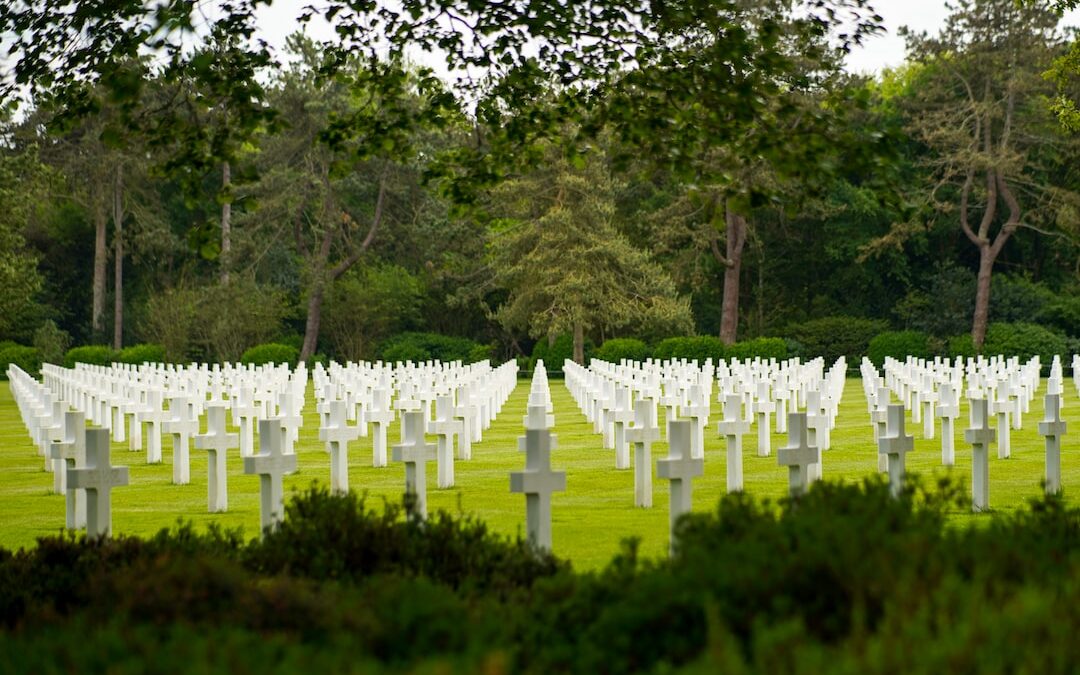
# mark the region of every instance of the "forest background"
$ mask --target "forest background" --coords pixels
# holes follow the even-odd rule
[[[1080,157],[1075,106],[1080,62],[1073,33],[1059,27],[1058,6],[1000,0],[958,1],[939,35],[907,34],[908,58],[902,66],[868,78],[843,71],[843,53],[880,29],[880,19],[862,2],[589,3],[577,9],[542,3],[529,20],[461,3],[405,3],[401,14],[364,14],[366,5],[330,2],[321,12],[339,28],[340,41],[317,43],[298,34],[276,55],[253,34],[248,2],[195,26],[189,3],[163,3],[164,10],[100,8],[61,22],[17,4],[0,13],[9,54],[0,142],[0,285],[0,360],[36,370],[42,361],[141,359],[236,361],[257,344],[276,343],[248,360],[482,358],[575,357],[717,356],[966,355],[982,351],[1051,356],[1080,352]],[[439,44],[458,80],[447,82],[400,55],[423,41]],[[468,30],[452,31],[422,14],[433,6],[443,20],[459,9]]]

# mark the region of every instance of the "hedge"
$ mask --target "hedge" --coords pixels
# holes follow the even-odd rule
[[[118,355],[111,347],[103,345],[91,345],[87,346],[74,347],[66,352],[64,359],[64,366],[68,368],[73,368],[76,363],[84,363],[94,365],[108,366],[116,360]]]
[[[654,350],[652,357],[659,360],[684,359],[702,364],[710,357],[714,363],[727,357],[727,350],[724,344],[717,337],[707,336],[697,336],[693,337],[680,337],[668,338],[660,342]]]
[[[868,346],[867,357],[873,362],[876,367],[880,368],[888,356],[903,361],[909,356],[920,358],[928,358],[932,356],[929,342],[930,338],[927,333],[913,330],[887,331],[880,333],[871,340]]]
[[[43,360],[39,349],[12,343],[5,347],[0,347],[0,377],[6,377],[7,370],[10,364],[14,364],[33,377],[38,377]]]
[[[467,338],[447,336],[436,333],[420,332],[407,332],[391,337],[380,345],[379,354],[381,359],[386,362],[394,362],[439,360],[444,362],[461,361],[467,363],[472,362],[475,356],[484,356],[474,360],[482,360],[490,357],[490,346],[481,345]]]
[[[295,366],[299,358],[299,350],[293,346],[275,343],[267,343],[247,349],[241,357],[241,363],[249,365],[286,364],[290,366]]]
[[[163,345],[149,343],[145,343],[127,347],[121,350],[118,355],[116,360],[121,363],[129,364],[156,363],[161,363],[165,362],[165,349]]]
[[[530,359],[530,370],[534,370],[538,360],[543,360],[548,374],[559,376],[563,374],[563,365],[565,360],[572,359],[573,355],[573,340],[571,334],[564,334],[557,337],[553,345],[549,346],[546,337],[539,340],[534,347]],[[584,345],[584,355],[586,365],[595,355],[595,345],[589,338],[585,338]]]
[[[877,335],[888,330],[888,323],[883,320],[865,319],[841,316],[817,319],[789,325],[785,332],[785,336],[800,343],[802,351],[796,355],[806,359],[822,357],[827,364],[831,364],[841,356],[846,356],[849,367],[857,367],[862,356],[867,354],[870,341]]]
[[[651,351],[646,343],[641,340],[632,338],[614,338],[605,341],[595,352],[592,357],[611,363],[620,363],[623,359],[641,362],[651,357]]]
[[[788,345],[786,339],[775,337],[762,337],[734,343],[727,348],[728,358],[737,358],[741,360],[751,360],[755,358],[766,360],[770,359],[783,360],[788,357]]]

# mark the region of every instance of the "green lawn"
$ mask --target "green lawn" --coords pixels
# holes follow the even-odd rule
[[[571,559],[579,569],[594,569],[608,562],[625,537],[640,536],[643,555],[662,556],[668,547],[668,482],[654,478],[654,508],[640,509],[633,507],[633,470],[615,471],[613,451],[603,450],[601,440],[577,408],[561,380],[551,380],[558,440],[552,466],[567,473],[568,491],[553,498],[553,544],[556,554]],[[191,485],[171,485],[171,443],[165,439],[165,464],[146,465],[144,452],[129,452],[126,443],[114,444],[113,463],[130,465],[131,486],[114,490],[113,523],[116,533],[147,535],[184,519],[200,525],[213,522],[254,535],[259,523],[257,477],[244,475],[238,452],[229,457],[229,513],[207,514],[207,453],[192,449]],[[524,531],[524,497],[509,492],[508,472],[522,468],[525,458],[517,452],[529,382],[521,381],[482,443],[473,445],[473,460],[456,464],[457,488],[436,490],[435,464],[428,464],[429,508],[474,514],[496,531],[511,535]],[[7,386],[0,387],[0,544],[11,549],[31,545],[37,537],[57,533],[64,524],[64,497],[51,493],[52,479],[30,442]],[[1024,419],[1024,430],[1012,432],[1012,459],[1002,461],[991,450],[990,499],[993,510],[1012,510],[1040,492],[1044,468],[1043,440],[1035,428],[1041,417],[1045,384]],[[824,473],[826,480],[858,480],[876,470],[877,458],[860,381],[849,379],[832,439],[832,449],[825,454]],[[350,445],[350,486],[368,493],[372,502],[399,501],[405,483],[402,464],[372,469],[370,436]],[[286,479],[286,493],[329,481],[329,456],[317,438],[317,416],[310,388],[298,449],[299,473]],[[786,494],[787,471],[777,465],[775,451],[785,440],[773,435],[773,457],[756,457],[756,428],[744,440],[745,489],[751,494],[773,499]],[[694,510],[712,510],[726,488],[724,444],[712,419],[707,437],[705,475],[694,483]],[[916,437],[915,452],[908,456],[909,471],[938,474],[946,471],[940,464],[940,439],[922,440],[921,425],[908,425]],[[1072,435],[1063,443],[1062,480],[1066,490],[1080,482],[1080,463],[1071,461]],[[957,430],[957,473],[969,485],[971,451]],[[1071,381],[1066,381],[1066,418],[1074,435],[1080,428]],[[665,444],[654,445],[654,460],[667,452]],[[987,517],[957,514],[958,521],[970,522]],[[960,427],[966,426],[967,408],[963,408]],[[396,425],[390,435],[391,443],[399,437]],[[721,407],[713,403],[714,419]]]

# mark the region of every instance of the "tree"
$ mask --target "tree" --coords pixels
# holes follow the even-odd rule
[[[49,172],[40,162],[35,151],[31,149],[19,152],[0,152],[0,202],[5,205],[0,217],[0,288],[5,289],[0,295],[0,337],[13,338],[36,308],[35,296],[41,287],[43,280],[37,268],[37,258],[27,246],[23,233],[34,207],[46,194]]]
[[[573,360],[583,363],[585,334],[595,330],[612,331],[629,326],[643,332],[650,326],[662,326],[661,334],[689,333],[693,325],[687,300],[677,297],[673,281],[643,252],[632,247],[614,226],[613,217],[615,212],[611,177],[595,156],[576,168],[563,158],[551,157],[546,168],[502,184],[492,195],[493,211],[503,216],[502,226],[493,243],[493,284],[508,289],[509,296],[495,314],[507,328],[527,330],[533,337],[553,337],[564,332],[573,334]]]
[[[925,162],[934,183],[927,191],[926,205],[938,213],[930,217],[956,218],[956,224],[978,252],[975,305],[971,333],[976,348],[981,350],[988,324],[993,267],[1007,243],[1021,227],[1041,231],[1061,224],[1051,211],[1055,202],[1074,201],[1069,186],[1052,184],[1054,175],[1045,165],[1054,160],[1048,147],[1063,140],[1053,129],[1040,99],[1048,93],[1042,74],[1062,41],[1056,30],[1058,16],[1043,9],[1019,6],[1012,0],[960,0],[937,38],[907,33],[910,55],[925,67],[909,100],[910,129],[930,150]]]

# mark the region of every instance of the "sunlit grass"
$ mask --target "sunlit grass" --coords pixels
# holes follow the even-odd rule
[[[567,471],[568,490],[553,497],[553,544],[556,554],[571,559],[578,568],[593,569],[609,561],[625,537],[640,537],[642,555],[663,556],[668,547],[668,484],[654,477],[654,508],[640,509],[633,506],[633,470],[614,470],[614,452],[602,449],[601,439],[577,408],[561,380],[551,380],[558,441],[552,468]],[[259,523],[258,477],[244,475],[238,450],[228,458],[229,512],[222,514],[207,514],[207,453],[192,449],[191,485],[171,485],[171,440],[164,440],[164,464],[146,465],[144,452],[129,452],[126,443],[114,444],[113,463],[130,465],[131,485],[114,491],[113,511],[114,531],[147,536],[184,518],[200,526],[213,522],[226,527],[241,527],[253,537]],[[473,460],[457,462],[455,489],[436,490],[435,464],[428,465],[428,508],[468,513],[483,520],[495,531],[513,536],[524,531],[524,497],[509,492],[509,472],[523,467],[525,457],[517,451],[529,385],[522,380],[481,444],[473,444]],[[10,548],[32,545],[36,537],[58,533],[64,522],[64,497],[51,493],[52,479],[31,444],[7,386],[0,386],[0,545]],[[1012,458],[1000,461],[991,449],[990,502],[994,510],[1012,510],[1039,494],[1044,473],[1044,443],[1035,426],[1042,417],[1043,386],[1024,419],[1024,430],[1012,432]],[[876,471],[877,457],[860,382],[852,378],[847,383],[830,449],[823,460],[826,480],[858,481]],[[393,463],[382,469],[371,468],[371,437],[350,445],[350,486],[368,493],[371,504],[400,500],[404,484],[404,466]],[[318,440],[318,421],[310,386],[304,424],[297,447],[299,471],[286,479],[286,493],[308,487],[314,481],[329,484],[329,457]],[[787,471],[777,465],[775,451],[786,439],[774,433],[772,457],[756,457],[756,426],[744,439],[745,491],[763,498],[783,498],[787,487]],[[934,476],[951,471],[969,485],[971,449],[961,438],[968,416],[964,405],[956,434],[956,466],[948,471],[940,464],[940,439],[923,440],[920,425],[908,423],[908,432],[915,435],[915,452],[908,455],[908,470]],[[726,488],[725,445],[715,432],[720,406],[714,402],[706,443],[705,475],[694,483],[694,510],[711,511]],[[1063,442],[1062,483],[1067,495],[1080,480],[1080,463],[1072,461],[1073,438],[1080,430],[1072,383],[1067,381],[1065,416],[1071,428]],[[667,453],[665,443],[654,445],[654,460]],[[980,517],[957,513],[957,522],[971,522]],[[391,444],[400,436],[396,424],[389,435]]]

